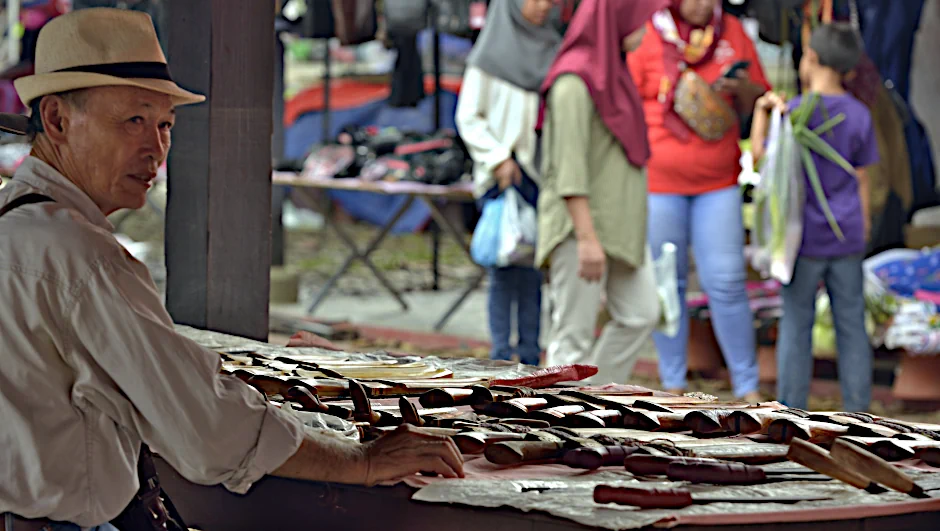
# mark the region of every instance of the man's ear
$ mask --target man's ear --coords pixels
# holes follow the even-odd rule
[[[52,140],[57,143],[64,142],[69,122],[69,114],[71,110],[66,102],[59,96],[52,95],[46,97],[40,102],[39,109],[45,134]]]

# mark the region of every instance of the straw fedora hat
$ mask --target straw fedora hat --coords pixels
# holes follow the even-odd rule
[[[66,91],[103,86],[126,86],[137,87],[169,95],[177,106],[203,102],[206,97],[182,89],[172,79],[150,16],[144,13],[112,8],[89,8],[71,12],[53,19],[41,29],[36,46],[35,73],[15,80],[14,84],[21,101],[27,106],[38,97]]]

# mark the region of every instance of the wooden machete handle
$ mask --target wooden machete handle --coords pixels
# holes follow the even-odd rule
[[[562,455],[564,451],[563,443],[557,442],[523,441],[512,441],[508,442],[501,442],[489,445],[484,450],[484,454],[487,460],[497,465],[517,465],[532,462],[551,460],[556,459]]]
[[[830,452],[833,459],[847,468],[853,469],[885,486],[916,498],[929,498],[928,494],[907,475],[879,457],[842,439],[837,439],[833,444]]]
[[[792,439],[787,456],[790,460],[855,487],[873,493],[885,492],[885,489],[853,470],[835,461],[826,450],[816,445],[800,439]]]
[[[294,401],[298,403],[307,411],[326,413],[329,411],[329,407],[319,401],[318,397],[305,387],[299,386],[293,386],[287,392],[286,399],[290,401]]]
[[[349,393],[354,406],[353,419],[359,422],[366,422],[370,424],[376,424],[381,420],[381,415],[373,410],[367,394],[364,388],[359,382],[351,378],[348,381]]]
[[[692,496],[688,491],[673,489],[651,489],[631,487],[617,487],[602,485],[597,485],[594,491],[593,498],[596,503],[611,503],[634,506],[646,509],[658,508],[665,509],[676,509],[691,506],[694,502]]]
[[[424,422],[418,413],[414,405],[405,397],[403,396],[399,398],[399,407],[403,424],[409,424],[417,426],[423,426]]]
[[[640,449],[640,446],[621,446],[607,446],[596,448],[579,448],[566,452],[562,458],[562,463],[571,468],[594,470],[603,466],[615,466],[623,463],[625,457],[632,454]]]
[[[670,479],[676,481],[688,481],[694,483],[734,485],[750,485],[757,484],[767,481],[767,477],[762,468],[738,463],[674,462],[668,465],[666,476]]]
[[[669,465],[673,463],[710,463],[714,464],[721,463],[719,460],[706,458],[697,458],[670,456],[641,455],[634,454],[626,457],[624,461],[625,470],[636,476],[659,476],[666,475]]]

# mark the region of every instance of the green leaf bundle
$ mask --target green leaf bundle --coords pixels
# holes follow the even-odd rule
[[[815,129],[810,129],[807,124],[821,102],[818,93],[810,93],[790,115],[794,136],[799,145],[800,155],[805,171],[815,195],[831,228],[840,241],[844,241],[845,237],[832,212],[820,181],[817,167],[812,157],[812,152],[838,165],[852,175],[856,176],[855,168],[846,160],[820,136],[830,132],[845,119],[844,114],[840,114],[827,120]]]

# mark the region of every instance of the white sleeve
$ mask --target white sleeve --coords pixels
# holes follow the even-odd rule
[[[501,163],[511,157],[511,150],[501,144],[489,127],[487,115],[488,111],[488,93],[492,79],[485,73],[476,67],[468,67],[464,75],[458,100],[455,119],[457,128],[474,161],[489,174]]]
[[[298,450],[304,434],[303,424],[295,417],[270,404],[257,390],[232,377],[220,374],[221,360],[219,355],[178,334],[155,289],[144,265],[128,257],[100,262],[98,267],[74,293],[75,297],[66,314],[73,338],[68,353],[79,374],[110,385],[81,386],[90,390],[81,399],[104,413],[116,423],[138,436],[187,479],[200,484],[222,484],[235,493],[245,493],[251,484],[280,466]]]

